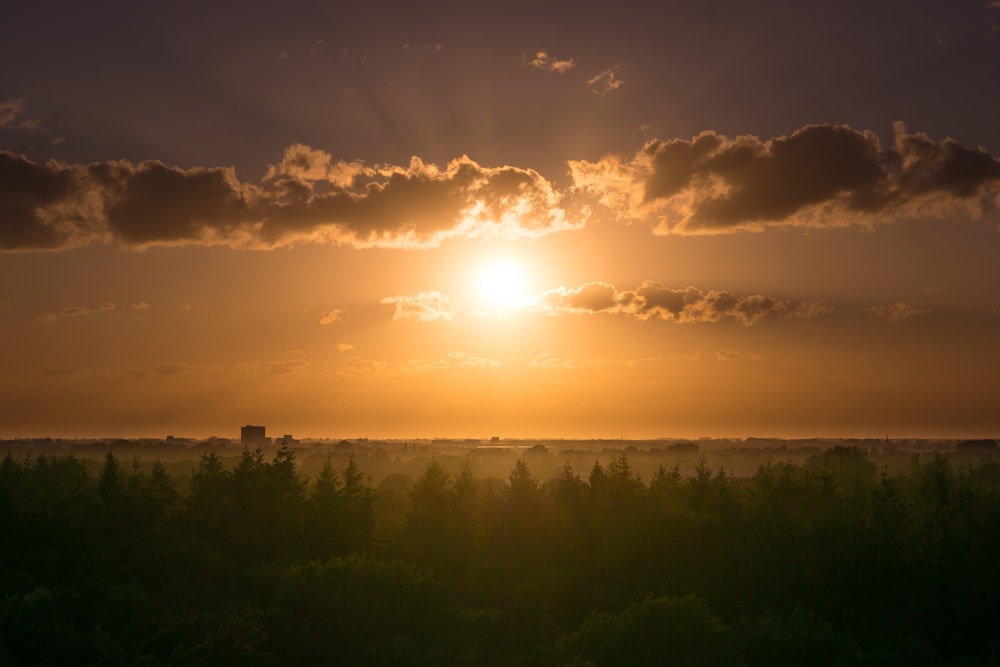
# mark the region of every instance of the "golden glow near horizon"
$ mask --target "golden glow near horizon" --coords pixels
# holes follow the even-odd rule
[[[145,6],[49,31],[11,31],[0,43],[0,61],[13,63],[0,82],[0,436],[225,435],[244,423],[264,423],[277,432],[354,437],[844,435],[995,437],[1000,431],[995,386],[1000,373],[1000,127],[988,111],[1000,105],[1000,86],[983,86],[983,63],[1000,47],[997,3],[922,3],[916,19],[903,27],[886,11],[818,12],[806,2],[779,13],[736,2],[703,12],[692,3],[662,3],[642,14],[582,3],[534,3],[530,20],[517,3],[430,13],[412,3],[360,4],[346,16],[335,3],[290,3],[283,13],[247,8],[235,32],[225,11],[199,12],[197,32],[188,30],[190,8],[165,4],[151,21]],[[49,16],[41,3],[19,3],[16,25],[46,25],[83,16]],[[830,57],[847,33],[860,58]],[[806,96],[797,63],[817,64]],[[52,52],[78,55],[71,70]],[[877,91],[861,82],[898,81]]]

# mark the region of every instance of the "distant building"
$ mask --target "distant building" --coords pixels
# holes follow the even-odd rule
[[[268,444],[268,439],[265,433],[265,427],[256,425],[246,425],[241,428],[241,444],[245,447],[258,447]]]
[[[284,434],[280,439],[276,439],[275,444],[282,446],[294,446],[300,444],[301,441],[293,437],[292,434]]]

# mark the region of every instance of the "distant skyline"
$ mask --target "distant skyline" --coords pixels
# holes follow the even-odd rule
[[[1000,2],[690,2],[663,3],[282,3],[26,3],[6,9],[0,36],[0,437],[238,436],[241,424],[259,424],[300,437],[459,438],[994,437],[1000,435],[1000,136]]]

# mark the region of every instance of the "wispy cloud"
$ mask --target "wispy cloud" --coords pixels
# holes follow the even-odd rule
[[[886,319],[889,323],[898,323],[929,314],[929,310],[913,306],[901,301],[889,306],[872,306],[867,309],[868,313],[873,316]]]
[[[544,369],[549,369],[570,370],[574,368],[572,361],[567,358],[558,356],[551,353],[543,353],[531,361],[529,365],[533,368]]]
[[[440,53],[445,47],[443,42],[436,37],[432,40],[424,42],[405,42],[402,46],[402,51],[411,55],[432,54]]]
[[[587,82],[591,87],[592,92],[599,95],[603,95],[620,89],[625,82],[617,77],[617,73],[615,68],[611,68],[603,71],[591,78]]]
[[[407,374],[430,373],[430,372],[446,370],[451,368],[451,364],[445,359],[426,360],[420,359],[411,359],[403,363],[400,367],[401,372]]]
[[[456,352],[449,352],[446,356],[452,364],[456,365],[461,368],[476,369],[490,369],[503,367],[503,363],[499,360],[467,354],[462,352],[454,351]]]
[[[422,322],[450,321],[453,317],[449,309],[449,297],[437,291],[426,291],[412,294],[392,296],[381,299],[381,303],[395,306],[392,320],[406,320],[410,319]]]
[[[308,360],[300,359],[285,360],[270,362],[265,366],[265,373],[273,376],[278,375],[287,375],[301,372],[307,369],[312,364]]]
[[[764,358],[759,354],[746,354],[733,349],[723,349],[716,352],[716,360],[721,362],[734,361],[760,361]]]
[[[447,353],[444,358],[433,359],[429,360],[417,359],[408,360],[400,366],[400,371],[409,374],[451,370],[472,369],[476,370],[495,369],[503,366],[502,362],[494,359],[467,354],[459,351]]]
[[[529,57],[525,56],[522,60],[524,67],[563,74],[569,71],[575,67],[574,59],[558,59],[551,57],[546,51],[542,50],[536,52],[533,56]]]
[[[319,314],[319,323],[322,325],[328,325],[342,320],[345,313],[345,311],[338,309],[334,309]]]
[[[10,98],[5,101],[0,102],[0,130],[11,130],[34,131],[38,130],[41,124],[39,119],[28,119],[24,118],[25,106],[25,98],[17,97],[19,98]]]
[[[57,312],[46,312],[38,316],[37,321],[44,323],[51,323],[63,318],[71,318],[82,317],[103,312],[112,312],[117,310],[118,306],[113,303],[105,303],[95,307],[87,306],[68,306]]]
[[[348,376],[369,375],[379,373],[389,368],[389,363],[383,360],[365,359],[354,356],[346,358],[342,367],[337,373],[343,376]]]
[[[170,376],[218,372],[223,370],[222,366],[214,365],[207,366],[181,362],[170,362],[156,366],[153,370],[158,374],[164,376]]]

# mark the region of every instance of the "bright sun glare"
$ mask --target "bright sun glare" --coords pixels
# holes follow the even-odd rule
[[[506,259],[492,261],[481,268],[478,275],[477,286],[478,294],[486,306],[495,309],[508,309],[516,307],[525,296],[528,285],[527,276],[522,266],[515,262]]]

